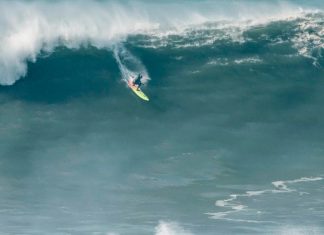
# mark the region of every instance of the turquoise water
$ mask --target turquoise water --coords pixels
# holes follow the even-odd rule
[[[101,2],[82,1],[68,2],[0,1],[0,44],[0,184],[0,234],[155,234],[159,235],[218,234],[324,234],[324,167],[323,74],[324,22],[323,3],[319,1],[270,2],[266,1],[225,1],[151,2],[147,1]],[[138,72],[144,75],[146,84],[142,89],[152,100],[148,103],[141,100],[127,88],[125,81]]]

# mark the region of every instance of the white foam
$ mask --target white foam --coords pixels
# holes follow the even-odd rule
[[[142,62],[127,50],[123,45],[119,44],[115,46],[114,47],[114,55],[117,62],[122,75],[123,76],[123,80],[127,81],[131,79],[131,78],[135,78],[138,74],[141,74],[143,78],[140,80],[145,84],[149,79],[150,81],[150,78],[146,69]]]
[[[155,23],[150,21],[145,14],[141,12],[140,8],[136,8],[132,6],[123,6],[119,4],[111,2],[83,1],[64,2],[62,1],[49,2],[33,1],[29,2],[9,1],[0,1],[0,83],[4,85],[10,85],[20,77],[25,75],[27,71],[26,65],[26,61],[35,61],[39,53],[43,50],[50,52],[58,45],[63,45],[69,48],[78,48],[81,46],[90,44],[98,48],[103,48],[110,47],[114,42],[119,41],[130,34],[144,32],[158,27]]]
[[[298,50],[298,53],[303,56],[313,59],[315,66],[318,66],[317,58],[314,54],[321,56],[321,50],[324,49],[324,21],[323,14],[315,13],[307,14],[303,16],[301,21],[299,21],[298,26],[299,29],[297,34],[292,38],[292,42],[294,43],[294,47]]]
[[[263,62],[263,60],[256,56],[254,57],[249,57],[237,59],[231,60],[227,58],[218,58],[212,59],[209,61],[208,61],[206,65],[208,66],[209,65],[226,66],[232,64],[242,65],[249,64],[259,64]]]
[[[268,190],[263,190],[261,191],[247,191],[246,194],[248,197],[257,196],[261,195],[268,192],[266,191]]]
[[[276,189],[283,192],[288,192],[292,190],[288,188],[285,181],[276,181],[272,182],[272,183]],[[276,192],[275,190],[274,192]]]
[[[289,184],[293,184],[297,183],[306,182],[319,181],[324,179],[321,177],[303,177],[298,179],[292,180],[280,181],[276,181],[272,182],[272,183],[277,190],[273,192],[287,192],[296,191],[293,189],[289,189],[287,185]]]
[[[226,207],[228,204],[226,200],[217,200],[215,203],[216,206],[221,207]]]
[[[160,221],[158,225],[155,229],[155,235],[193,235],[191,232],[187,231],[178,224],[179,223],[174,222],[170,222]]]
[[[234,60],[234,63],[239,64],[255,64],[263,62],[261,61],[263,60],[258,57],[250,57],[246,58],[238,59]]]
[[[34,62],[41,51],[51,52],[59,45],[77,49],[81,46],[91,45],[100,49],[109,48],[117,42],[123,41],[130,34],[147,34],[162,38],[171,34],[187,34],[192,37],[192,29],[207,22],[231,22],[217,24],[219,28],[227,29],[224,37],[230,37],[239,39],[243,28],[252,25],[265,23],[270,21],[288,19],[299,16],[302,12],[298,7],[287,3],[258,3],[217,1],[189,2],[185,4],[179,3],[149,3],[145,1],[132,1],[128,2],[79,0],[69,1],[12,1],[0,0],[0,85],[10,85],[27,73],[27,61]],[[211,36],[202,42],[193,41],[193,45],[201,45],[214,43],[215,38]]]
[[[218,58],[214,59],[213,59],[207,62],[207,65],[213,65],[224,66],[229,65],[228,59],[226,58],[222,59]]]
[[[210,217],[208,218],[219,220],[231,221],[236,222],[253,223],[267,223],[276,224],[275,222],[269,221],[252,220],[246,219],[242,219],[232,218],[228,217],[229,215],[233,213],[233,211],[229,211],[225,212],[221,212],[209,213],[205,213]]]
[[[282,180],[271,182],[275,189],[269,189],[254,191],[247,191],[241,194],[231,194],[228,198],[221,200],[217,200],[214,205],[221,208],[225,208],[229,209],[226,211],[207,213],[206,214],[210,216],[211,219],[226,220],[239,222],[258,223],[258,222],[263,223],[275,223],[271,221],[243,220],[229,217],[231,214],[235,214],[246,210],[253,211],[253,209],[249,208],[245,205],[241,204],[239,199],[249,197],[259,197],[265,194],[285,193],[298,192],[300,196],[309,193],[305,192],[299,192],[295,189],[290,188],[287,186],[300,183],[320,181],[324,179],[321,177],[302,177],[297,179],[291,180]],[[255,210],[256,215],[262,212]]]
[[[241,211],[247,208],[247,206],[240,204],[237,200],[238,197],[247,196],[244,194],[245,195],[241,194],[237,195],[235,194],[233,194],[229,196],[229,198],[222,200],[217,200],[214,205],[218,207],[229,208],[230,210],[224,212],[206,213],[214,219],[227,219],[227,215],[232,213]]]
[[[276,234],[283,235],[318,235],[323,234],[323,231],[316,227],[302,227],[299,225],[292,225],[288,226],[280,227],[276,233]]]

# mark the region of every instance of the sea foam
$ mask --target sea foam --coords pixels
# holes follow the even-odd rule
[[[188,231],[183,228],[178,224],[175,222],[170,222],[160,221],[158,225],[155,229],[155,235],[193,235],[192,233]]]
[[[27,74],[27,62],[35,62],[40,53],[44,52],[49,53],[59,46],[75,49],[89,45],[101,49],[111,49],[113,45],[126,40],[129,35],[138,34],[144,34],[160,38],[172,34],[186,34],[201,27],[208,22],[228,22],[216,24],[219,29],[238,27],[242,28],[246,26],[265,23],[270,21],[288,19],[297,17],[304,11],[291,3],[267,3],[263,2],[257,3],[230,1],[216,1],[189,2],[185,4],[165,2],[159,2],[149,3],[145,1],[126,1],[122,3],[115,1],[88,1],[84,0],[68,1],[12,1],[0,0],[0,85],[11,85],[17,80]],[[210,38],[205,42],[212,43],[214,39]],[[198,43],[193,41],[193,45],[201,45]]]
[[[221,208],[225,208],[228,210],[219,212],[205,213],[211,217],[209,218],[220,220],[224,220],[240,222],[255,223],[274,223],[270,221],[262,221],[256,220],[231,218],[230,215],[241,212],[241,211],[248,210],[252,211],[253,209],[249,208],[245,205],[241,204],[240,199],[244,198],[259,197],[265,194],[269,194],[286,193],[298,192],[297,189],[288,186],[301,183],[305,183],[318,181],[322,181],[324,177],[302,177],[297,179],[291,180],[280,180],[272,182],[274,188],[255,191],[247,191],[241,194],[231,194],[228,198],[216,201],[214,206]],[[307,192],[299,192],[299,195],[307,194]],[[256,214],[260,213],[256,210]]]

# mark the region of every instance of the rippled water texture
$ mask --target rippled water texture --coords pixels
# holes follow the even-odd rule
[[[151,234],[162,235],[241,234],[324,234],[324,145],[323,101],[324,77],[324,6],[322,1],[192,1],[176,1],[0,1],[0,234],[102,234],[106,235]],[[127,86],[126,82],[139,73],[143,74],[143,90],[150,98],[150,102],[141,101]]]

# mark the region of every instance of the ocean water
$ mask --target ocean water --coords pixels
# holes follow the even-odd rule
[[[8,1],[0,0],[0,234],[67,234],[140,235],[289,234],[324,234],[324,45],[324,1],[278,1],[235,0],[141,1]],[[141,101],[126,85],[125,81],[141,72],[145,81],[144,91],[150,98],[150,102]]]

